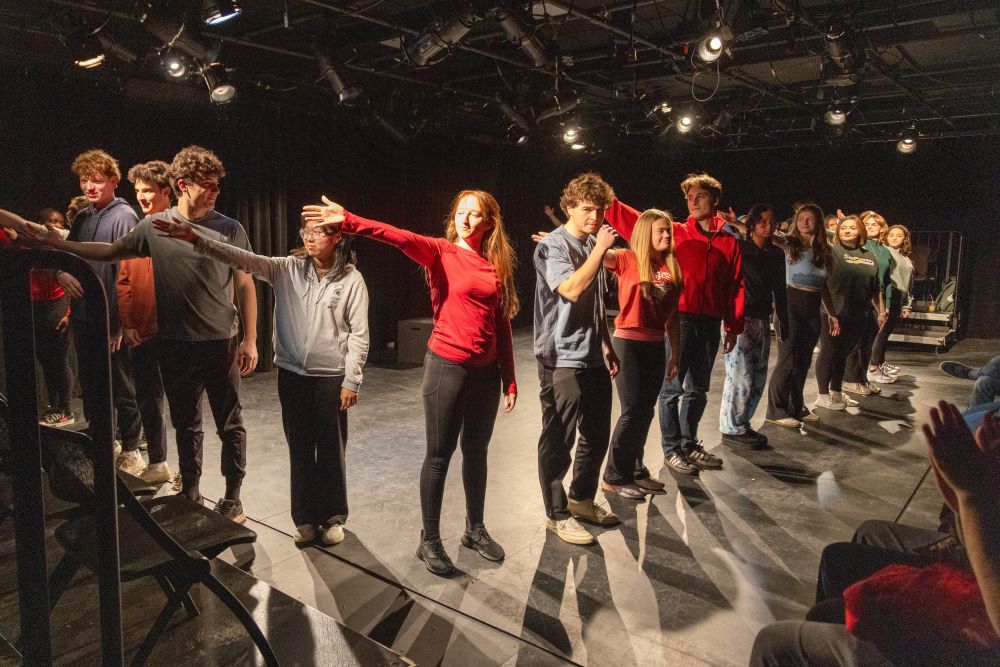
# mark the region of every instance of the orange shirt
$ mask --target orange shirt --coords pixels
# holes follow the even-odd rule
[[[140,339],[144,342],[154,337],[157,331],[156,303],[151,258],[136,258],[122,261],[116,283],[121,327],[125,329],[137,329]]]

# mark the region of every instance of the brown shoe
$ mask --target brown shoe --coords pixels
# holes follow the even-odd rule
[[[620,519],[613,513],[596,504],[593,500],[577,501],[570,499],[568,501],[568,509],[573,517],[598,525],[615,525],[621,523]]]
[[[634,480],[636,485],[642,489],[647,493],[652,494],[665,494],[665,484],[657,479],[650,477],[639,479]]]

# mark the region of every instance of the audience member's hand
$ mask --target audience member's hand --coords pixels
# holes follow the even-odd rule
[[[240,366],[240,370],[241,376],[246,377],[256,368],[258,361],[258,352],[255,343],[244,339],[238,349],[238,358]]]
[[[1000,461],[990,457],[980,447],[956,406],[941,400],[937,407],[930,410],[930,422],[923,425],[922,430],[929,445],[932,466],[944,501],[956,513],[963,502],[976,498],[995,498],[1000,490]],[[986,428],[991,429],[997,427],[995,423]]]
[[[82,286],[76,278],[67,272],[60,272],[56,274],[56,279],[67,295],[72,299],[78,299],[83,298],[84,294]]]
[[[840,327],[839,318],[832,316],[828,316],[829,324],[829,332],[831,336],[835,337],[840,335]]]
[[[338,225],[344,222],[345,218],[345,209],[340,205],[332,201],[323,194],[322,199],[323,205],[307,205],[303,207],[302,212],[303,218],[307,223],[312,222],[314,227],[325,226]]]
[[[357,404],[358,398],[358,392],[342,387],[340,395],[341,402],[340,409],[341,411],[345,411]]]
[[[123,328],[123,338],[126,344],[133,347],[138,346],[141,342],[141,338],[137,329],[131,328]]]
[[[997,410],[992,410],[984,415],[980,428],[976,431],[975,436],[977,443],[982,451],[990,458],[1000,462],[1000,418],[997,417]]]
[[[517,392],[512,392],[504,395],[504,413],[508,414],[513,411],[516,404],[517,396]]]
[[[538,243],[547,236],[549,235],[549,232],[539,231],[533,234],[532,234],[531,238],[533,242]]]
[[[153,226],[159,231],[161,236],[180,239],[192,244],[196,242],[197,236],[192,225],[175,217],[173,217],[170,221],[154,219],[152,222]]]

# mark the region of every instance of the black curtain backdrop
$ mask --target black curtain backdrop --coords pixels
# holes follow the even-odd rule
[[[207,104],[203,88],[144,82],[121,82],[102,74],[95,80],[0,69],[11,101],[0,109],[0,148],[7,174],[0,181],[0,205],[28,216],[45,206],[61,208],[79,189],[68,167],[76,153],[99,146],[117,156],[124,170],[136,162],[170,158],[181,148],[194,142],[214,150],[227,164],[218,210],[243,222],[257,253],[280,256],[299,243],[297,231],[300,207],[325,194],[354,212],[428,234],[442,234],[450,200],[461,188],[483,188],[497,197],[519,258],[517,278],[523,306],[514,326],[530,326],[534,279],[531,232],[552,227],[541,209],[546,204],[556,207],[564,184],[581,171],[596,170],[606,177],[623,200],[640,209],[654,206],[684,217],[685,209],[678,183],[690,171],[708,171],[723,181],[723,205],[744,213],[756,201],[773,201],[781,218],[789,215],[792,202],[809,198],[828,210],[860,211],[871,207],[914,230],[957,230],[967,236],[969,265],[963,289],[970,305],[969,336],[1000,338],[1000,290],[995,289],[996,266],[1000,266],[1000,168],[1000,140],[979,138],[921,142],[915,155],[899,155],[893,143],[710,154],[684,141],[625,138],[595,154],[579,154],[556,141],[520,148],[468,143],[461,138],[419,138],[399,145],[357,111],[341,109],[331,98],[329,108],[304,110],[245,95],[224,108]],[[364,239],[354,243],[369,290],[373,356],[394,340],[397,320],[431,314],[421,269],[396,250]],[[262,369],[271,366],[272,297],[268,287],[260,285],[259,336]],[[118,194],[132,200],[131,187],[124,182]]]

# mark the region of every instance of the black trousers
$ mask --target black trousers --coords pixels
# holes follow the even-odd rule
[[[69,301],[67,296],[56,300],[32,302],[33,311],[36,355],[43,372],[49,405],[56,410],[69,410],[71,395],[70,383],[70,374],[68,362],[69,344],[69,333],[68,328],[61,332],[57,331],[57,325],[67,313]]]
[[[867,374],[868,368],[871,362],[873,346],[879,332],[876,311],[872,309],[868,309],[863,318],[862,333],[856,344],[855,350],[850,353],[846,362],[845,379],[849,382],[854,382],[864,385],[868,385]]]
[[[110,355],[111,386],[114,411],[113,417],[114,431],[122,441],[123,450],[133,451],[138,448],[141,435],[141,419],[136,402],[132,381],[129,371],[131,367],[130,351],[127,345],[122,345],[118,350]],[[95,413],[99,392],[95,382],[97,369],[103,368],[100,356],[108,344],[108,341],[94,341],[81,334],[82,328],[76,331],[75,340],[84,413],[88,418]],[[71,316],[73,322],[82,322],[86,315],[82,300],[75,300]]]
[[[282,409],[282,422],[289,450],[290,470],[291,514],[295,525],[345,524],[348,514],[346,479],[347,412],[339,409],[343,376],[306,376],[278,368],[278,394]]]
[[[877,332],[871,352],[870,365],[876,365],[881,366],[885,361],[885,353],[890,336],[901,319],[903,304],[908,300],[908,295],[895,289],[887,307],[887,319],[882,329]]]
[[[183,483],[183,492],[194,500],[200,497],[199,486],[202,468],[203,440],[201,402],[206,392],[222,446],[221,457],[221,471],[226,480],[228,490],[233,484],[237,488],[245,475],[246,461],[246,433],[242,421],[239,397],[240,375],[237,356],[238,340],[234,337],[229,339],[204,341],[185,341],[159,338],[160,362],[165,391],[170,410],[171,421],[176,433],[180,471]]]
[[[832,391],[841,392],[848,357],[856,352],[857,346],[865,332],[870,318],[869,312],[858,316],[845,316],[839,318],[840,332],[839,336],[831,336],[829,332],[829,322],[825,311],[821,316],[820,350],[816,363],[816,377],[820,395]],[[855,381],[852,376],[847,376],[850,381]]]
[[[501,394],[499,365],[495,364],[478,368],[462,366],[428,351],[425,357],[422,393],[425,415],[427,450],[420,477],[420,491],[424,538],[429,539],[439,536],[440,517],[446,478],[451,458],[460,442],[463,459],[462,475],[465,494],[467,520],[472,524],[483,523],[487,475],[487,453],[495,422]]]
[[[164,402],[164,388],[159,363],[158,344],[155,338],[130,349],[131,361],[131,377],[134,382],[134,392],[148,446],[149,464],[166,462],[166,432]]]
[[[569,519],[568,500],[563,481],[572,463],[573,475],[568,496],[576,501],[592,500],[596,495],[600,472],[609,444],[612,397],[610,375],[606,367],[578,368],[549,367],[539,364],[540,398],[542,409],[542,431],[538,446],[539,477],[547,516],[553,520]],[[575,461],[571,454],[575,444],[576,450]]]
[[[663,343],[631,340],[615,337],[612,342],[620,362],[619,372],[615,382],[621,406],[621,413],[611,438],[610,451],[604,474],[605,482],[616,485],[629,485],[636,479],[650,476],[643,466],[643,450],[653,416],[658,395],[664,380],[666,364],[666,351]]]
[[[680,354],[677,377],[671,381],[663,380],[659,396],[660,420],[662,447],[665,457],[675,451],[687,452],[698,443],[698,426],[707,405],[707,394],[710,388],[711,374],[720,344],[720,318],[680,313]],[[679,351],[670,351],[673,355]]]
[[[821,320],[820,313],[822,293],[788,287],[787,292],[789,331],[786,339],[778,343],[778,360],[772,374],[768,391],[767,419],[798,418],[805,413],[803,393],[815,346],[820,337]]]

